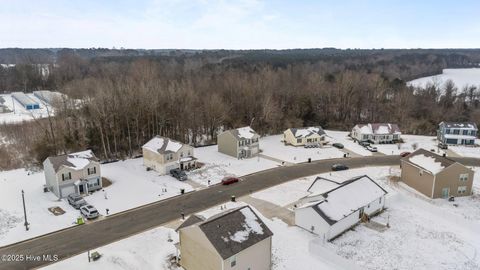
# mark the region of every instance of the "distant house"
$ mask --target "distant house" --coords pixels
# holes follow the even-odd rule
[[[43,162],[44,172],[46,180],[46,187],[60,198],[65,197],[72,193],[81,194],[85,194],[102,188],[102,182],[101,178],[100,165],[98,160],[91,150],[85,151],[64,155],[49,157]]]
[[[401,180],[406,184],[423,194],[431,198],[447,198],[451,196],[466,196],[471,194],[474,175],[474,171],[455,161],[423,149],[419,149],[411,154],[401,159]]]
[[[437,131],[437,139],[441,142],[446,144],[459,145],[474,145],[478,130],[476,123],[472,122],[466,122],[462,123],[454,122],[441,122]]]
[[[325,142],[326,133],[324,131],[320,126],[315,127],[291,128],[284,131],[284,138],[285,143],[295,146],[302,146],[308,144],[324,144]]]
[[[259,139],[260,137],[250,126],[240,128],[228,130],[221,133],[217,136],[218,150],[220,152],[231,156],[239,159],[244,158],[250,158],[256,156],[259,152]]]
[[[366,124],[358,124],[354,126],[351,133],[351,137],[356,140],[361,142],[365,141],[375,143],[375,144],[382,143],[394,143],[400,140],[401,132],[397,124],[385,123],[370,123]]]
[[[187,170],[196,167],[196,158],[194,158],[194,148],[189,145],[160,136],[156,136],[142,146],[144,165],[148,168],[150,168],[162,174],[169,174],[170,170],[179,168],[182,170]]]
[[[272,238],[273,234],[266,225],[255,213],[249,206],[246,206],[231,210],[205,220],[204,218],[196,215],[191,216],[178,228],[179,236],[180,264],[184,269],[193,270],[203,270],[252,269],[264,270],[271,269],[272,257],[271,253],[272,247]]]
[[[318,235],[325,241],[329,241],[357,224],[365,216],[374,214],[383,210],[385,202],[385,195],[388,193],[369,177],[364,175],[340,183],[324,178],[317,178],[309,189],[311,194],[301,200],[301,204],[295,209],[295,224],[298,226]]]

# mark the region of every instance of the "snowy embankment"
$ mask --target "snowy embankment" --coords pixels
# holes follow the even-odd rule
[[[195,148],[194,153],[199,162],[204,163],[204,167],[187,173],[189,179],[203,185],[208,185],[208,180],[210,180],[210,184],[214,184],[218,183],[226,176],[242,176],[264,170],[274,168],[281,165],[281,163],[260,157],[256,157],[247,159],[237,159],[219,152],[216,144],[213,146]]]
[[[0,171],[0,246],[13,243],[72,226],[80,213],[68,204],[65,199],[60,200],[51,192],[44,193],[43,188],[45,181],[43,172],[31,173],[24,170]],[[188,192],[194,190],[191,186],[170,176],[161,176],[153,171],[146,171],[141,159],[132,159],[113,163],[101,165],[102,176],[110,180],[112,185],[85,197],[86,201],[96,207],[101,215],[105,215],[108,208],[110,215],[116,213],[175,196],[180,194],[180,188]],[[26,232],[23,223],[23,210],[21,196],[22,188],[25,192],[25,197],[28,221],[30,225],[30,230]],[[51,207],[60,207],[66,213],[56,216],[47,210]]]

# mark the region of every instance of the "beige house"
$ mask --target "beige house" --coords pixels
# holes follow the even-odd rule
[[[46,187],[60,198],[65,197],[72,193],[81,194],[85,194],[102,188],[100,165],[97,159],[91,150],[51,157],[48,157],[43,163],[44,171],[46,182]]]
[[[408,185],[423,194],[431,198],[447,198],[451,196],[466,196],[471,195],[474,175],[474,171],[467,167],[455,161],[423,149],[419,149],[411,154],[401,159],[401,180]]]
[[[255,213],[249,206],[246,206],[231,210],[205,220],[203,217],[194,215],[189,217],[178,229],[179,235],[180,265],[187,270],[218,270],[239,269],[264,270],[271,269],[272,258],[271,254],[273,234],[265,224]]]
[[[250,158],[258,155],[259,151],[259,139],[260,137],[250,126],[224,131],[217,136],[218,151],[222,153],[226,154],[239,159],[244,158]]]
[[[196,163],[196,158],[193,157],[194,153],[194,148],[189,145],[160,136],[156,136],[142,146],[144,165],[162,174],[169,174],[171,169],[176,169],[187,170],[195,167]]]
[[[285,143],[290,145],[297,146],[302,146],[311,144],[312,145],[322,145],[326,142],[325,138],[326,134],[323,129],[319,126],[315,127],[291,128],[284,131],[283,139]]]

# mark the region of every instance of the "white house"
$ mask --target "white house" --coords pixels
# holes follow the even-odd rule
[[[459,145],[474,145],[477,138],[478,127],[477,127],[476,123],[472,122],[465,122],[461,123],[457,122],[441,122],[437,131],[437,139],[442,142],[446,144]]]
[[[317,178],[309,189],[312,194],[302,199],[300,204],[295,210],[295,223],[296,225],[320,236],[325,241],[329,241],[357,224],[361,219],[363,215],[371,215],[382,211],[384,207],[386,191],[382,188],[369,177],[364,175],[340,183],[324,178]]]
[[[189,145],[160,136],[156,136],[142,146],[144,165],[162,174],[168,174],[170,170],[179,168],[182,170],[187,170],[196,167],[196,158],[193,157],[194,153],[194,148]]]
[[[85,151],[57,156],[48,157],[43,163],[45,177],[46,179],[46,187],[60,198],[65,197],[72,193],[81,194],[85,194],[102,188],[100,165],[97,159],[91,150],[87,150]]]
[[[367,124],[358,124],[354,126],[351,132],[351,136],[354,140],[361,141],[361,142],[366,141],[371,142],[376,144],[381,143],[394,143],[400,140],[401,132],[397,124],[385,123],[369,123]]]

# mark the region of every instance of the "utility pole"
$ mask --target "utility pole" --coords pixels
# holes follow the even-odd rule
[[[22,195],[22,199],[24,212],[24,218],[25,220],[24,225],[26,229],[27,232],[29,229],[28,225],[30,224],[27,221],[26,209],[24,195],[24,190],[21,191]]]

